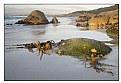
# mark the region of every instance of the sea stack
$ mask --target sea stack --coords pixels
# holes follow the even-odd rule
[[[35,25],[48,24],[49,22],[42,11],[36,10],[33,11],[25,18],[21,20],[20,20],[14,24],[22,24]]]
[[[57,16],[53,16],[53,17],[52,21],[49,22],[53,24],[60,23],[56,17]]]

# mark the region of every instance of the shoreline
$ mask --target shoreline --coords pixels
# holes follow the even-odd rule
[[[106,36],[110,36],[108,37],[112,39],[111,41],[102,41],[100,42],[107,43],[114,44],[114,46],[118,46],[119,44],[119,35],[118,37],[119,34],[118,32],[118,35],[113,36],[109,35],[108,34],[106,31],[106,29],[97,29],[96,31],[100,32],[105,33],[108,35]]]

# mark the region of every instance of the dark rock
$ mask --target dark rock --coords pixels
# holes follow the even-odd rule
[[[9,24],[5,24],[8,25],[13,25],[11,23]]]
[[[25,18],[21,20],[20,20],[14,24],[22,24],[35,25],[46,24],[50,23],[49,22],[45,16],[44,13],[38,10],[35,10],[33,11]]]
[[[23,20],[19,20],[19,21],[14,24],[26,24]]]

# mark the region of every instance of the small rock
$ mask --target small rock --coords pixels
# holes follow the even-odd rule
[[[8,25],[13,25],[11,23],[9,24],[5,24]]]
[[[56,17],[54,15],[52,21],[50,21],[50,23],[55,24],[56,23],[60,23]]]

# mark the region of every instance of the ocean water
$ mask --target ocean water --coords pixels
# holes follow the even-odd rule
[[[73,17],[57,17],[60,22],[58,25],[49,24],[45,25],[32,25],[16,24],[14,23],[21,19],[27,16],[5,16],[5,20],[4,21],[5,25],[4,30],[5,38],[5,80],[118,80],[118,52],[118,46],[113,47],[112,45],[108,44],[106,45],[110,45],[112,49],[113,49],[111,53],[107,55],[107,59],[100,61],[108,64],[115,65],[117,66],[117,67],[115,67],[111,68],[113,73],[114,73],[114,76],[112,76],[106,73],[102,72],[98,73],[92,68],[85,68],[82,61],[80,61],[80,59],[72,57],[73,56],[60,56],[54,53],[53,53],[50,55],[44,54],[44,57],[43,55],[42,60],[40,60],[40,56],[37,56],[38,53],[36,52],[34,53],[30,52],[26,49],[18,48],[20,49],[6,49],[7,48],[11,45],[15,45],[20,44],[39,41],[43,42],[49,40],[53,40],[56,42],[60,41],[61,39],[78,38],[86,38],[93,39],[101,41],[109,41],[113,39],[109,38],[105,32],[103,32],[96,30],[80,30],[80,28],[75,26],[76,25],[75,20],[77,18]],[[52,18],[53,17],[47,17],[50,22]],[[7,24],[13,24],[11,25],[6,25]]]

